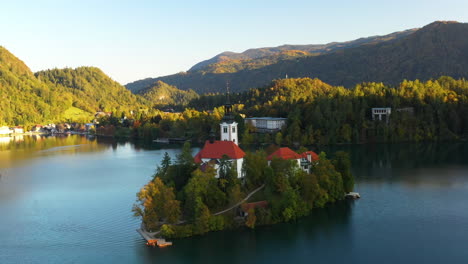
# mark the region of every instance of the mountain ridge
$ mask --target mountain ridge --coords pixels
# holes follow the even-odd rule
[[[405,79],[418,79],[425,80],[438,77],[442,75],[447,75],[457,78],[468,77],[468,73],[462,69],[468,69],[468,24],[451,21],[436,21],[402,37],[376,43],[371,43],[349,48],[341,49],[328,53],[315,56],[306,56],[282,61],[252,69],[242,69],[238,71],[217,73],[209,72],[191,71],[155,78],[146,79],[127,84],[127,88],[134,91],[145,87],[150,83],[160,80],[183,90],[192,89],[199,94],[224,91],[225,83],[229,81],[233,91],[241,91],[266,85],[275,79],[285,78],[286,76],[299,78],[303,77],[318,78],[333,85],[339,85],[350,87],[360,82],[366,81],[385,82],[389,84],[396,84]]]
[[[417,28],[399,31],[384,35],[378,35],[360,38],[353,40],[341,42],[331,42],[324,44],[284,44],[279,46],[273,47],[251,48],[239,53],[228,51],[223,52],[209,59],[200,62],[191,67],[188,71],[195,71],[200,70],[207,66],[207,65],[222,61],[232,59],[240,59],[244,60],[261,58],[262,57],[269,56],[282,51],[295,50],[304,51],[313,54],[321,54],[334,51],[335,50],[371,43],[376,43],[393,39],[397,39],[412,33],[417,30]]]

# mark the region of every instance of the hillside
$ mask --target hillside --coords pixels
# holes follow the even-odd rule
[[[72,100],[71,94],[64,92],[57,92],[56,87],[47,85],[37,79],[28,67],[19,59],[12,54],[6,49],[0,46],[0,96],[1,100],[0,109],[0,125],[16,125],[31,124],[54,119],[71,106]]]
[[[173,86],[167,84],[161,81],[158,81],[149,88],[138,91],[137,94],[142,96],[144,98],[151,104],[155,106],[172,105],[186,105],[190,101],[196,98],[198,98],[198,94],[191,90],[186,91],[180,90]]]
[[[250,69],[244,68],[237,71],[220,73],[197,71],[192,71],[151,79],[147,79],[128,84],[127,88],[134,90],[145,88],[149,83],[160,80],[183,90],[192,89],[198,93],[218,92],[223,90],[227,81],[231,83],[232,91],[242,91],[251,88],[264,86],[273,80],[283,78],[287,75],[294,78],[305,77],[318,78],[333,85],[342,85],[346,87],[351,87],[357,83],[364,81],[384,82],[390,84],[395,84],[405,79],[417,79],[426,80],[444,75],[462,78],[468,76],[468,23],[444,22],[438,21],[412,32],[398,38],[388,38],[382,37],[381,41],[367,42],[361,45],[349,46],[334,50],[327,53],[311,56],[305,56],[292,59],[282,60],[262,67]]]
[[[29,69],[25,63],[13,55],[6,49],[0,46],[0,96],[1,100],[0,109],[0,125],[32,125],[40,123],[63,121],[72,121],[89,122],[91,116],[97,111],[124,112],[148,107],[146,100],[141,97],[134,95],[122,86],[103,73],[100,69],[91,67],[82,67],[75,69],[56,69],[39,72],[35,74]]]
[[[92,113],[99,111],[122,112],[133,110],[137,110],[145,107],[146,101],[130,92],[117,82],[113,80],[99,69],[94,67],[81,67],[74,69],[68,68],[47,70],[38,72],[34,75],[49,86],[57,86],[58,89],[71,93],[73,96],[73,106]]]

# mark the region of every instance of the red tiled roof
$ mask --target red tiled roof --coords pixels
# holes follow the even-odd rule
[[[234,142],[230,141],[215,141],[211,143],[207,140],[204,146],[196,156],[195,154],[194,160],[196,163],[200,163],[202,159],[221,159],[223,155],[227,155],[231,159],[237,159],[244,158],[245,154]]]
[[[242,204],[241,207],[242,211],[247,212],[251,209],[260,208],[266,208],[268,206],[268,202],[266,201],[257,201],[259,202],[246,203]]]
[[[284,147],[277,150],[266,158],[271,161],[274,157],[286,160],[295,159],[300,159],[301,157],[302,156],[298,154],[289,148],[288,147]]]
[[[319,160],[319,157],[315,152],[311,151],[307,151],[301,154],[302,158],[308,159],[306,158],[308,157],[306,156],[311,155],[311,159],[313,159],[310,161],[315,161]]]

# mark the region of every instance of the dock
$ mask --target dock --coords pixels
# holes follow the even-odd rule
[[[154,140],[153,141],[153,142],[163,144],[182,144],[186,142],[188,140],[185,138],[158,138]]]
[[[146,244],[149,246],[153,246],[153,247],[157,246],[161,248],[165,247],[173,245],[172,244],[172,242],[167,241],[163,238],[156,238],[151,235],[151,234],[140,228],[140,229],[135,230],[148,242]]]
[[[356,199],[360,198],[360,194],[356,192],[350,192],[346,194],[345,197],[345,198]]]

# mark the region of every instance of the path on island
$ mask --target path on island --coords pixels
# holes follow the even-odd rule
[[[265,187],[265,184],[262,184],[261,186],[254,190],[250,193],[242,200],[234,205],[224,210],[213,214],[214,216],[222,214],[231,210],[239,206],[243,203],[247,201],[250,197],[260,190]]]

